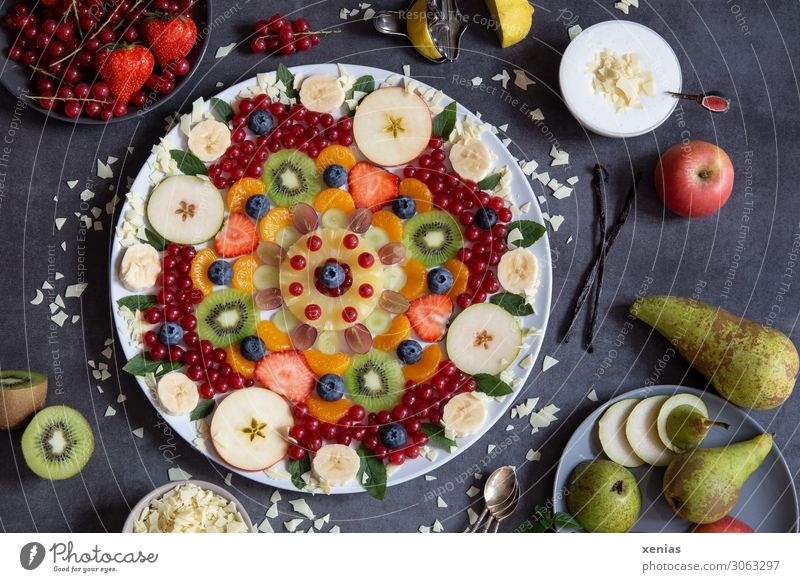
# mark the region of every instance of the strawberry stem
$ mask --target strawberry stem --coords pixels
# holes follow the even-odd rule
[[[105,104],[110,104],[110,102],[105,100],[90,98],[82,98],[70,97],[70,98],[54,96],[49,97],[47,96],[40,96],[28,95],[27,98],[34,100],[43,100],[66,101],[89,102],[95,102]]]

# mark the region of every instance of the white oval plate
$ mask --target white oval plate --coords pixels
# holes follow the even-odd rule
[[[549,315],[552,285],[551,257],[548,238],[546,233],[531,249],[540,264],[539,289],[533,304],[535,314],[521,319],[523,327],[539,329],[540,333],[525,339],[531,348],[522,351],[511,366],[525,381],[532,370],[519,367],[518,362],[529,354],[535,359],[540,351]],[[396,485],[423,475],[440,467],[477,442],[503,415],[513,403],[515,395],[511,394],[502,401],[489,401],[487,422],[478,434],[459,440],[459,448],[453,454],[439,449],[437,459],[430,461],[422,457],[405,463],[388,477],[388,486]],[[513,176],[511,184],[512,197],[518,206],[531,202],[529,211],[519,216],[545,224],[528,179],[522,172],[514,159],[496,136],[484,131],[482,139],[497,157],[496,167],[508,166]],[[110,293],[115,323],[126,358],[130,359],[140,353],[128,343],[124,321],[117,314],[117,300],[132,293],[122,286],[118,276],[118,268],[122,253],[115,233],[110,262]],[[141,379],[139,383],[145,395],[159,411],[175,432],[191,445],[197,436],[195,424],[186,416],[167,416],[159,409],[154,395]],[[272,486],[289,490],[297,490],[289,480],[277,480],[269,477],[263,472],[245,472],[232,467],[221,460],[208,442],[207,449],[200,451],[212,460],[245,477]],[[373,75],[377,86],[394,73],[381,69],[355,65],[343,65],[352,76]],[[151,190],[148,164],[156,159],[151,155],[136,177],[130,190],[146,196]],[[290,70],[296,75],[326,74],[338,76],[336,64],[301,65]],[[231,102],[243,90],[256,84],[254,77],[219,92],[216,97]],[[333,488],[331,492],[338,494],[365,492],[360,484],[353,482],[347,485]],[[186,149],[186,138],[176,126],[164,137]],[[477,117],[459,105],[458,116],[468,115],[474,122],[480,122]],[[127,201],[120,212],[121,217],[129,207]],[[420,83],[420,93],[430,87]],[[443,105],[452,101],[445,96]],[[285,466],[285,461],[280,461],[277,467]]]

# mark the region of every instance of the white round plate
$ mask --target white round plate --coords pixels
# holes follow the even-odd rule
[[[676,385],[662,385],[637,389],[618,396],[601,405],[584,420],[567,443],[556,471],[554,487],[554,511],[567,511],[564,492],[570,473],[581,462],[599,457],[604,458],[596,428],[598,420],[609,406],[623,399],[687,393],[701,397],[708,408],[709,418],[732,424],[729,430],[713,429],[703,443],[702,447],[718,447],[752,438],[767,431],[743,410],[714,394]],[[732,515],[746,522],[757,532],[791,533],[798,531],[798,500],[791,472],[779,449],[774,445],[762,464],[746,482]],[[642,512],[630,531],[644,533],[671,532],[687,532],[691,524],[676,515],[662,497],[662,484],[665,468],[644,465],[630,470],[639,482],[642,498]]]
[[[515,372],[525,380],[531,372],[517,365],[520,360],[530,354],[535,360],[541,348],[550,310],[552,284],[551,259],[548,238],[546,234],[529,249],[534,253],[540,266],[539,288],[533,304],[535,314],[521,319],[523,327],[538,329],[541,333],[526,338],[530,348],[522,351],[511,365]],[[437,469],[477,442],[504,414],[514,401],[515,395],[511,394],[502,401],[491,400],[488,405],[487,421],[480,433],[460,440],[458,449],[452,453],[441,450],[433,462],[422,457],[405,463],[388,477],[388,485],[392,486],[415,478]],[[481,138],[497,157],[496,168],[508,166],[513,176],[511,184],[512,196],[518,207],[530,201],[530,209],[519,217],[545,224],[529,182],[510,153],[495,135],[485,131]],[[118,269],[122,253],[115,234],[110,261],[110,292],[116,327],[126,358],[131,359],[140,352],[129,344],[125,323],[117,313],[117,300],[132,293],[122,286],[118,276]],[[169,416],[159,409],[155,396],[144,382],[139,381],[142,391],[164,417],[174,431],[191,444],[197,436],[195,424],[186,416]],[[250,479],[282,489],[295,490],[290,480],[274,480],[262,472],[244,472],[228,465],[220,459],[209,442],[206,449],[200,452],[230,470]],[[387,70],[355,65],[343,65],[352,76],[373,75],[377,86],[390,76],[400,77]],[[148,164],[156,159],[151,154],[129,189],[145,197],[151,190]],[[302,65],[291,69],[294,74],[306,77],[312,74],[340,75],[335,64]],[[229,102],[234,100],[241,91],[256,84],[254,77],[226,89],[215,96]],[[186,149],[186,138],[176,126],[165,137],[174,144]],[[347,485],[333,488],[331,492],[338,494],[364,492],[363,486],[353,482]],[[467,115],[480,124],[477,117],[459,105],[458,116]],[[122,217],[129,207],[127,200],[120,213]],[[428,90],[428,86],[420,83],[419,93]],[[452,101],[445,96],[443,105]]]
[[[672,48],[663,38],[650,28],[634,22],[612,20],[594,25],[584,30],[569,44],[562,57],[559,73],[559,80],[563,98],[572,115],[586,128],[600,135],[617,138],[635,137],[654,130],[669,118],[677,105],[677,99],[667,94],[667,91],[680,92],[682,88],[682,75],[679,62]],[[612,102],[602,95],[594,93],[589,65],[603,49],[610,49],[620,54],[633,53],[640,58],[642,69],[652,73],[655,84],[655,95],[642,97],[643,108],[617,111]]]

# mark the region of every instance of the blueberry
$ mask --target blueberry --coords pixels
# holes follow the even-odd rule
[[[344,283],[345,277],[345,272],[341,265],[334,263],[328,263],[321,267],[319,275],[319,280],[321,284],[327,288],[332,289],[340,287]]]
[[[246,360],[257,362],[264,358],[266,354],[266,346],[263,340],[257,336],[247,336],[242,341],[240,345],[240,353]]]
[[[329,186],[333,188],[341,187],[347,183],[347,172],[343,166],[336,164],[332,164],[325,169],[323,173],[323,181]]]
[[[404,340],[398,345],[397,354],[401,361],[406,364],[415,364],[422,358],[422,347],[416,340]]]
[[[334,374],[325,374],[318,379],[316,386],[317,393],[323,400],[331,402],[339,400],[343,397],[345,388],[344,382],[342,377]]]
[[[414,200],[407,196],[400,196],[393,201],[392,208],[393,212],[401,219],[407,219],[412,217],[416,212],[416,205]]]
[[[438,294],[443,294],[450,290],[453,284],[453,277],[451,273],[448,269],[441,267],[437,267],[428,272],[427,277],[427,282],[430,292]]]
[[[382,426],[380,429],[380,438],[383,445],[389,449],[396,449],[405,446],[408,440],[408,436],[405,427],[398,423],[392,423]]]
[[[497,223],[497,213],[492,208],[486,207],[482,207],[475,212],[475,225],[482,229],[489,230]]]
[[[245,210],[246,214],[252,218],[257,220],[267,214],[270,209],[270,205],[265,195],[261,194],[250,196],[247,200]]]
[[[208,278],[216,285],[227,285],[232,280],[233,274],[232,266],[226,260],[215,260],[209,267],[207,271]]]
[[[158,333],[158,338],[161,343],[167,346],[173,346],[179,344],[183,338],[184,332],[180,325],[168,321],[167,323],[163,324]]]
[[[269,111],[259,109],[251,113],[248,124],[250,130],[257,135],[266,135],[273,127],[274,123],[274,119],[272,115]]]

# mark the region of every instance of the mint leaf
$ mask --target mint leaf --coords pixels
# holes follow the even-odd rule
[[[357,450],[360,460],[360,467],[357,474],[357,479],[371,496],[376,499],[381,500],[385,497],[387,477],[386,467],[383,462],[377,458],[362,443]],[[367,482],[363,481],[364,475],[367,475]]]
[[[225,123],[229,122],[234,115],[233,109],[227,101],[213,96],[210,101],[211,103],[211,113],[220,121]]]
[[[163,251],[166,246],[166,242],[164,238],[150,229],[149,228],[145,228],[146,243],[152,246],[158,251]]]
[[[430,423],[424,423],[421,425],[421,429],[429,438],[429,442],[434,445],[449,451],[451,446],[457,446],[457,442],[444,436],[444,428]]]
[[[291,476],[291,481],[296,488],[301,490],[306,487],[306,482],[301,476],[310,470],[310,463],[308,455],[299,460],[291,459],[287,465],[288,470]]]
[[[176,161],[179,171],[186,175],[196,175],[200,174],[205,175],[207,174],[207,169],[204,163],[191,152],[175,149],[170,151],[171,158]]]
[[[456,102],[452,102],[434,117],[432,131],[433,135],[447,139],[450,135],[455,127],[456,121],[456,110],[457,106]]]
[[[375,81],[373,77],[369,75],[365,75],[356,79],[352,87],[346,94],[346,99],[353,99],[355,92],[372,93],[375,89]]]
[[[182,368],[183,364],[179,362],[174,362],[150,360],[142,353],[128,361],[122,369],[131,374],[137,376],[144,376],[149,373],[153,373],[157,378],[170,372],[178,370]]]
[[[291,99],[298,97],[298,92],[294,88],[295,77],[285,65],[281,63],[278,66],[276,76],[277,80],[282,82],[285,87],[285,94]]]
[[[138,310],[142,310],[152,306],[157,305],[157,301],[154,295],[132,295],[121,298],[117,302],[118,306],[122,307],[126,307],[134,311]]]
[[[498,377],[488,374],[482,373],[474,375],[477,385],[477,391],[481,392],[491,397],[498,397],[507,395],[512,393],[513,391],[510,386],[503,381]]]
[[[523,238],[512,243],[515,247],[528,247],[532,245],[544,235],[546,229],[543,225],[531,220],[519,220],[510,222],[506,225],[507,233],[510,233],[517,228],[521,233]],[[506,240],[508,243],[508,234]]]
[[[565,512],[558,512],[553,515],[553,524],[558,528],[579,530],[583,528],[578,521],[571,515]]]
[[[211,414],[211,413],[215,407],[215,401],[212,397],[208,399],[200,400],[200,401],[193,411],[190,414],[190,420],[193,421],[199,420],[204,418]]]
[[[489,191],[494,190],[499,183],[503,175],[502,171],[489,176],[478,182],[478,186],[481,190],[485,190]]]
[[[533,307],[528,303],[525,297],[513,293],[503,292],[491,296],[490,302],[503,308],[514,316],[526,316],[534,313]]]

